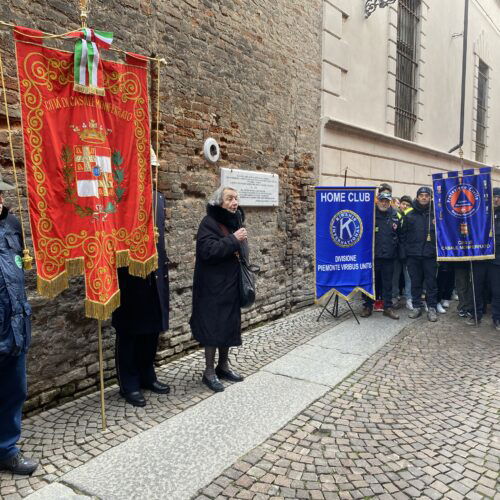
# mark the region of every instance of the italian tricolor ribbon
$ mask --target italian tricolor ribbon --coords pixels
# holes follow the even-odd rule
[[[88,28],[83,28],[70,36],[81,38],[75,43],[74,66],[74,89],[79,92],[90,94],[104,95],[104,90],[102,86],[102,71],[100,67],[100,57],[98,49],[102,47],[106,49],[110,47],[113,39],[113,33],[109,32],[95,30]]]

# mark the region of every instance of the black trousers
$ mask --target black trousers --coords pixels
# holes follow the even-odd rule
[[[408,257],[407,262],[408,271],[411,279],[412,301],[414,308],[419,308],[423,307],[422,297],[422,293],[424,285],[425,284],[427,306],[430,308],[437,308],[437,262],[435,258],[424,258]]]
[[[443,300],[450,300],[452,295],[453,290],[455,286],[455,269],[452,263],[448,263],[440,263],[438,267],[437,279],[438,293],[437,301],[440,302]]]
[[[485,291],[489,286],[491,291],[492,319],[500,321],[500,266],[486,261],[478,261],[473,263],[474,294],[476,303],[477,317],[478,321],[482,318],[485,302]],[[469,312],[474,316],[474,307],[472,303]]]
[[[154,361],[157,349],[159,332],[148,334],[139,334],[135,335],[128,333],[121,333],[117,331],[115,349],[115,360],[118,379],[120,387],[122,392],[134,392],[140,390],[140,388],[150,385],[157,380],[154,365]]]
[[[384,309],[392,308],[392,288],[394,268],[394,259],[375,259],[375,287],[376,297],[381,297],[384,302]],[[373,308],[373,300],[366,295],[364,295],[364,307]]]

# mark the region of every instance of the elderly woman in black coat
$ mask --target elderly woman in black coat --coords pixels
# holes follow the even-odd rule
[[[224,387],[219,378],[237,382],[242,381],[243,377],[231,369],[229,362],[229,347],[241,345],[241,316],[239,290],[239,280],[240,266],[238,258],[240,253],[247,254],[247,231],[242,225],[244,218],[243,212],[239,205],[238,194],[235,189],[228,187],[220,187],[212,196],[207,206],[207,214],[200,223],[196,241],[196,259],[193,284],[193,303],[190,323],[194,338],[205,348],[206,367],[201,381],[215,392],[223,391]],[[214,368],[217,348],[219,352],[217,368]]]

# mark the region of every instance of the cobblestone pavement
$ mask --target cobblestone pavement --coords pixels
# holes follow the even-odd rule
[[[119,397],[117,385],[107,388],[105,392],[107,423],[107,432],[101,432],[100,395],[96,393],[28,418],[23,422],[22,451],[41,460],[41,465],[32,477],[26,478],[0,471],[0,498],[7,500],[19,499],[55,480],[64,474],[128,439],[166,420],[214,394],[200,383],[204,364],[202,351],[198,351],[166,365],[157,370],[159,378],[171,385],[172,391],[167,397],[145,392],[149,404],[144,408],[136,408],[127,404]],[[325,314],[318,323],[319,308],[312,307],[244,333],[243,347],[232,350],[232,363],[246,376],[256,372],[262,367],[331,327],[338,321]]]
[[[369,359],[352,375],[309,407],[273,436],[244,456],[195,496],[198,500],[235,498],[250,499],[285,498],[304,499],[371,498],[386,499],[431,498],[469,499],[490,498],[500,499],[500,335],[487,324],[471,329],[449,313],[434,325],[424,320],[413,323]]]

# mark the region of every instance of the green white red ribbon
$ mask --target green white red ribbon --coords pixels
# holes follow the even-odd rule
[[[74,89],[80,92],[104,95],[104,91],[102,84],[102,72],[99,67],[100,57],[98,49],[103,48],[107,49],[111,46],[113,38],[113,33],[109,32],[99,31],[88,28],[83,28],[70,36],[81,38],[75,43],[74,72]]]

